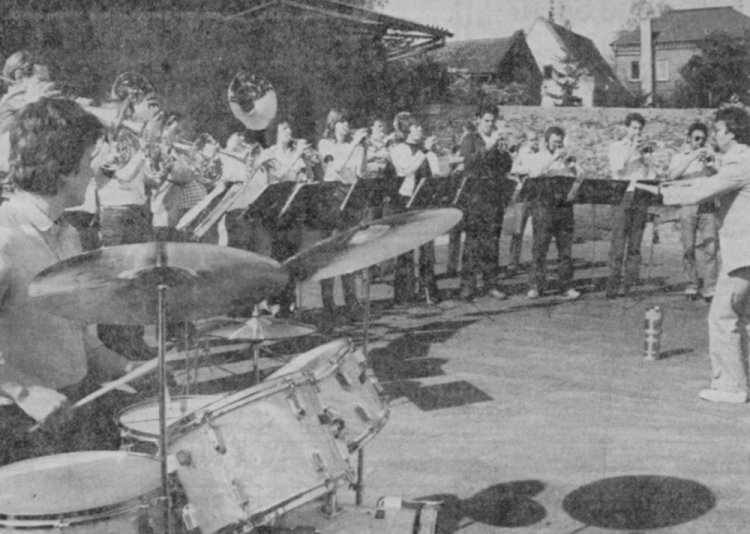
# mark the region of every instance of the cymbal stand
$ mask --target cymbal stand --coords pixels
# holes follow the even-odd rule
[[[255,380],[255,385],[258,385],[260,382],[260,371],[259,367],[260,353],[260,346],[262,341],[257,339],[253,341],[253,360]],[[256,304],[253,308],[252,318],[258,321],[260,316],[259,306]]]
[[[164,511],[164,522],[167,534],[173,534],[172,515],[172,510],[169,487],[167,460],[167,430],[166,419],[167,397],[168,393],[167,386],[166,352],[165,347],[166,325],[166,295],[168,288],[167,284],[161,283],[157,286],[158,296],[158,317],[157,321],[158,353],[158,382],[159,404],[159,441],[162,495],[165,504]]]
[[[362,270],[363,276],[363,288],[364,299],[363,322],[363,352],[365,360],[365,373],[369,368],[369,333],[371,309],[371,296],[370,291],[371,287],[370,272],[370,268],[368,267]],[[358,449],[357,466],[357,482],[355,488],[355,503],[358,507],[363,502],[364,482],[364,448]]]

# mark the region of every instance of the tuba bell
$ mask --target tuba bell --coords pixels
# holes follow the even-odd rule
[[[266,79],[243,68],[234,77],[228,86],[228,99],[230,109],[233,115],[249,129],[258,131],[266,129],[276,115],[278,103],[276,93],[271,83]]]

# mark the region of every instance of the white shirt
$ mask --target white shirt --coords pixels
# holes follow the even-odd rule
[[[363,147],[360,145],[355,145],[351,143],[337,143],[333,140],[329,139],[321,139],[318,144],[318,151],[322,160],[325,162],[326,156],[330,156],[334,159],[329,163],[324,165],[326,169],[324,180],[329,181],[342,181],[345,183],[354,183],[357,179],[362,167]]]
[[[719,236],[721,245],[722,271],[728,273],[742,267],[750,266],[750,218],[748,214],[750,210],[750,147],[736,143],[723,155],[722,165],[717,174],[709,177],[702,177],[666,183],[661,189],[665,205],[675,205],[696,204],[715,198],[719,199],[720,206],[716,216],[719,227]]]
[[[440,174],[440,169],[439,162],[436,155],[430,151],[426,153],[421,150],[413,150],[412,146],[404,142],[391,146],[391,159],[396,171],[397,176],[405,178],[399,190],[399,195],[409,197],[412,195],[416,186],[416,172],[425,160],[426,160],[431,172],[434,176]]]
[[[536,153],[530,153],[525,159],[525,169],[529,177],[550,176],[571,176],[575,174],[564,162],[562,159],[556,159],[555,154],[551,153],[545,146]]]
[[[55,223],[37,206],[34,195],[19,190],[0,206],[0,354],[0,395],[12,398],[25,411],[32,413],[34,409],[25,405],[24,388],[36,386],[57,389],[78,383],[86,375],[87,367],[84,345],[84,325],[56,316],[30,305],[27,287],[38,272],[64,259],[82,252],[77,230],[66,224]]]
[[[630,183],[626,191],[631,192],[635,190],[635,182],[639,180],[644,180],[648,178],[650,174],[649,168],[644,160],[642,155],[637,152],[632,156],[632,146],[631,142],[627,137],[610,144],[608,158],[613,179],[629,181]]]

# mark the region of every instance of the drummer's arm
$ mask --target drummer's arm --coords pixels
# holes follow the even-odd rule
[[[106,347],[99,339],[94,332],[94,325],[84,332],[83,342],[90,370],[94,372],[97,377],[103,380],[110,380],[121,376],[134,369],[134,363],[118,353]]]
[[[38,378],[14,367],[0,351],[0,396],[10,400],[36,421],[40,422],[46,419],[49,415],[67,404],[67,398],[60,393],[41,384]],[[8,269],[0,255],[0,304],[3,301],[8,289],[7,277]],[[3,310],[0,306],[0,316]],[[9,345],[7,349],[13,349]]]

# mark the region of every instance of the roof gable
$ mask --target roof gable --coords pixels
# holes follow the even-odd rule
[[[719,7],[682,10],[670,10],[652,20],[652,30],[655,44],[662,44],[680,42],[692,42],[699,41],[716,32],[723,32],[733,37],[740,38],[744,37],[746,31],[750,30],[750,18],[731,7]],[[635,29],[619,36],[610,46],[614,47],[640,45],[640,29]]]
[[[545,20],[546,24],[551,30],[560,44],[562,49],[566,53],[581,67],[585,69],[591,74],[607,82],[616,86],[621,86],[621,85],[610,65],[605,60],[592,40],[560,25]]]

